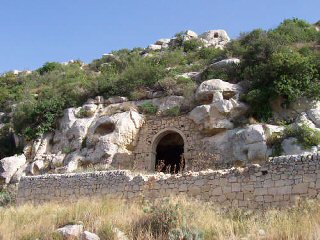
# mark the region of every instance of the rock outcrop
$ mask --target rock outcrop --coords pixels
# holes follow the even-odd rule
[[[219,48],[223,48],[230,40],[230,39],[225,30],[210,30],[200,35],[199,37],[205,41],[205,46],[214,46]]]
[[[0,187],[5,184],[9,184],[12,178],[26,163],[26,157],[23,155],[15,155],[15,156],[4,158],[0,160]]]
[[[81,236],[83,232],[83,225],[79,224],[75,224],[77,225],[67,225],[56,230],[57,233],[61,235],[64,240],[79,239],[80,239]]]
[[[188,41],[193,39],[197,39],[201,42],[203,43],[204,47],[213,47],[223,49],[225,46],[230,40],[230,39],[228,35],[225,30],[210,30],[206,32],[199,35],[193,31],[192,30],[188,30],[183,33],[178,36],[180,37],[176,37],[169,39],[165,38],[157,40],[154,44],[150,44],[147,49],[155,51],[165,49],[169,47],[169,46],[174,47],[178,45],[182,42]]]
[[[244,164],[251,163],[260,163],[266,160],[268,153],[268,149],[266,141],[267,140],[264,128],[261,124],[257,124],[255,125],[251,125],[245,128],[240,129],[240,128],[225,131],[210,137],[204,138],[203,140],[205,151],[217,155],[218,161],[226,163],[240,162]]]
[[[40,174],[51,169],[58,172],[71,172],[82,166],[101,164],[109,167],[117,157],[125,158],[130,155],[135,143],[139,129],[144,121],[144,117],[138,113],[134,105],[127,105],[122,102],[128,100],[125,98],[117,97],[108,99],[105,101],[101,98],[96,98],[96,100],[90,100],[81,107],[65,109],[64,114],[59,123],[59,128],[53,133],[44,136],[25,148],[25,153],[28,153],[29,169],[28,174],[35,175]]]
[[[211,79],[213,80],[208,80],[200,84],[200,85],[196,91],[195,96],[196,100],[200,103],[204,103],[206,104],[195,107],[190,113],[188,117],[198,124],[203,126],[203,129],[208,133],[215,133],[223,130],[230,129],[234,128],[233,120],[240,115],[245,113],[248,108],[245,104],[239,101],[239,95],[241,92],[241,88],[239,85],[226,82],[219,79]]]

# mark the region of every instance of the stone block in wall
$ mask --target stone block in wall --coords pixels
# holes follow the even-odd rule
[[[306,194],[308,191],[309,183],[299,183],[301,184],[294,185],[292,188],[292,193],[295,194]]]

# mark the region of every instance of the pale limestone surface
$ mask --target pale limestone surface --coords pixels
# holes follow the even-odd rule
[[[1,187],[1,183],[8,184],[16,172],[25,165],[26,161],[26,157],[22,154],[23,155],[15,155],[11,157],[4,158],[0,160],[0,185]]]

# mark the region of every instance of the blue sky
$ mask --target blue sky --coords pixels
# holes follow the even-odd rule
[[[267,0],[263,1],[255,0],[156,0],[72,0],[0,0],[0,72],[16,69],[22,70],[35,69],[41,66],[44,62],[53,61],[63,62],[72,59],[80,59],[89,62],[105,53],[122,48],[144,47],[162,37],[171,37],[177,32],[188,29],[201,33],[210,29],[225,29],[232,38],[237,37],[240,32],[245,32],[257,28],[269,29],[278,25],[283,19],[295,17],[301,18],[313,23],[320,20],[320,0]]]

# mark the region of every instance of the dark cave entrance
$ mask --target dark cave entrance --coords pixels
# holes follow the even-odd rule
[[[180,134],[175,132],[170,132],[161,138],[156,148],[156,160],[155,169],[157,172],[172,173],[178,173],[183,170],[185,165],[185,161],[183,156],[184,150],[184,141]]]

